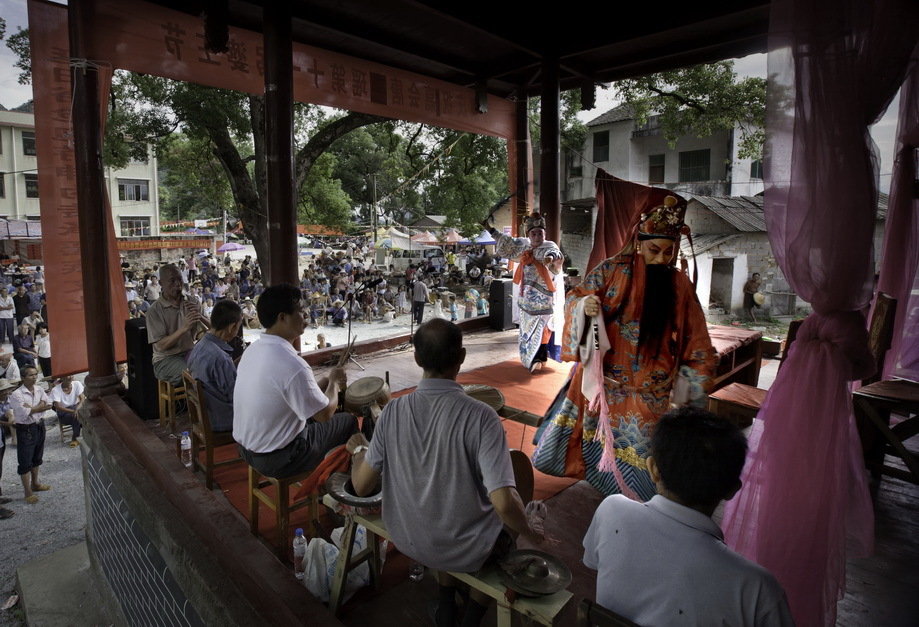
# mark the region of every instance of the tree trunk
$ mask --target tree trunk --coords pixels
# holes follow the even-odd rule
[[[254,176],[250,175],[248,160],[242,158],[229,131],[227,120],[218,116],[199,116],[204,120],[203,127],[211,141],[214,153],[226,172],[237,207],[239,217],[243,223],[245,235],[253,242],[263,276],[268,276],[270,269],[268,252],[269,246],[267,222],[267,169],[265,134],[265,113],[263,96],[249,96],[249,111],[252,131],[254,152]],[[381,117],[352,112],[321,128],[297,153],[295,166],[298,192],[317,158],[338,139],[350,131],[363,126],[385,120]]]

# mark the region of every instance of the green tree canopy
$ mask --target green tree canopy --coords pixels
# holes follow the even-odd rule
[[[680,136],[707,137],[719,130],[734,128],[736,124],[740,128],[739,157],[756,159],[761,156],[765,135],[766,79],[750,77],[738,81],[731,60],[710,64],[699,65],[637,78],[618,81],[612,85],[618,96],[631,107],[638,123],[645,123],[651,115],[658,115],[663,135],[673,148]]]

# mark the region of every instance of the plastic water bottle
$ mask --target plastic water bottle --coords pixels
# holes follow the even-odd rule
[[[410,580],[414,582],[418,582],[422,581],[424,577],[425,569],[424,565],[415,561],[411,561],[409,569],[409,576]]]
[[[188,431],[183,431],[181,437],[180,443],[181,455],[181,461],[185,467],[191,469],[193,465],[192,458],[192,445],[190,436]]]
[[[304,535],[304,532],[302,528],[297,528],[295,531],[295,535],[293,540],[294,568],[295,575],[298,580],[302,580],[304,577],[304,560],[307,544],[307,540]]]

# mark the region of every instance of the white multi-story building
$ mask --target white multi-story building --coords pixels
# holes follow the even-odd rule
[[[11,220],[38,220],[40,216],[40,191],[38,182],[34,117],[31,112],[16,110],[2,110],[0,114],[0,218]],[[146,161],[129,163],[124,169],[105,168],[107,190],[111,203],[116,236],[123,237],[156,236],[160,234],[158,203],[157,159],[150,150]]]
[[[563,199],[570,201],[594,197],[594,180],[597,166],[616,177],[635,182],[669,188],[675,191],[711,196],[754,196],[764,190],[762,162],[738,157],[740,129],[722,130],[704,138],[682,136],[672,149],[661,132],[658,116],[651,116],[645,125],[638,124],[627,105],[621,105],[588,122],[588,136],[581,154],[567,154]]]

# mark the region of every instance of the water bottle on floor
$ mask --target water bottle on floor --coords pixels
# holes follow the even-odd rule
[[[409,569],[409,577],[411,581],[415,582],[419,582],[423,580],[425,571],[425,567],[420,563],[415,561],[411,561]]]
[[[304,576],[304,560],[307,544],[302,527],[295,530],[295,535],[293,540],[294,568],[295,575],[298,580],[302,580]]]
[[[181,437],[180,443],[181,455],[181,461],[185,467],[191,469],[193,465],[192,458],[192,445],[190,436],[188,431],[183,431]]]

